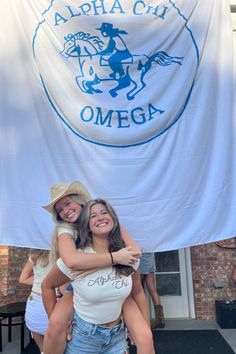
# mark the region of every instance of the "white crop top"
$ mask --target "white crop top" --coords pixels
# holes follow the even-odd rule
[[[79,317],[88,322],[95,324],[99,324],[108,323],[116,320],[120,316],[123,303],[130,293],[132,288],[132,276],[117,275],[115,271],[111,266],[100,268],[96,271],[90,274],[84,275],[77,275],[67,267],[61,259],[56,262],[59,268],[69,279],[73,280],[72,284],[74,292],[73,302],[75,310]],[[95,253],[91,247],[87,247],[83,250],[77,250],[88,253]],[[136,262],[135,269],[138,269],[139,262]]]
[[[41,284],[45,276],[48,274],[52,267],[52,265],[49,261],[49,264],[45,267],[43,267],[39,264],[34,265],[33,268],[34,280],[32,288],[32,291],[37,292],[35,293],[41,294],[42,292],[41,288]],[[32,263],[31,258],[29,258],[29,259]]]
[[[75,240],[77,239],[78,231],[72,227],[71,228],[68,224],[68,226],[58,226],[58,237],[63,234],[65,233],[70,234],[73,238]]]

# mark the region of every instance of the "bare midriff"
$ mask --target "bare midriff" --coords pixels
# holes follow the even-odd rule
[[[120,324],[121,320],[121,315],[119,318],[114,321],[107,323],[99,324],[99,326],[107,327],[111,327],[118,326]]]

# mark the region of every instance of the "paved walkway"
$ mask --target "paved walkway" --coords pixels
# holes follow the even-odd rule
[[[173,330],[206,329],[217,329],[233,349],[236,354],[236,329],[221,329],[215,321],[190,320],[189,319],[177,320],[172,320],[168,319],[166,322],[165,330]],[[7,343],[7,335],[6,328],[3,328],[3,354],[20,354],[20,335],[18,327],[13,327],[13,339],[11,343]],[[29,341],[29,333],[26,329],[25,338],[25,346]]]
[[[179,319],[177,320],[166,320],[166,324],[165,329],[174,330],[187,330],[194,329],[217,329],[236,353],[236,329],[221,329],[217,323],[217,322],[213,320],[211,321],[201,320],[189,319],[185,319],[181,320]]]

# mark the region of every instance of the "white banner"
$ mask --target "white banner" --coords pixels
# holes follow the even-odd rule
[[[1,0],[0,5],[0,41],[1,45],[0,64],[1,149],[0,196],[0,244],[29,247],[49,248],[53,223],[50,216],[41,206],[50,201],[49,188],[52,183],[80,180],[90,191],[93,197],[102,197],[112,203],[124,225],[144,250],[162,251],[181,248],[231,237],[236,234],[235,145],[235,79],[230,12],[228,1],[224,0],[151,0],[67,0]]]

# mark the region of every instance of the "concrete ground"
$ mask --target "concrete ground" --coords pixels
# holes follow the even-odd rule
[[[177,320],[173,319],[173,320],[168,319],[164,321],[166,322],[165,330],[185,330],[210,329],[217,329],[228,343],[234,351],[236,354],[236,328],[234,329],[221,329],[217,323],[217,322],[213,320],[211,321],[202,320],[188,319],[182,319],[184,320],[179,319]]]
[[[235,352],[236,354],[236,329],[221,329],[215,321],[205,321],[190,319],[186,319],[180,320],[182,319],[175,320],[167,319],[166,322],[165,330],[183,330],[196,329],[194,330],[201,329],[217,329],[222,335]],[[20,332],[19,327],[13,327],[13,336],[11,344],[7,342],[7,330],[4,326],[3,331],[3,354],[20,354],[21,350],[20,349]],[[25,335],[25,346],[29,341],[29,333],[26,328]]]

